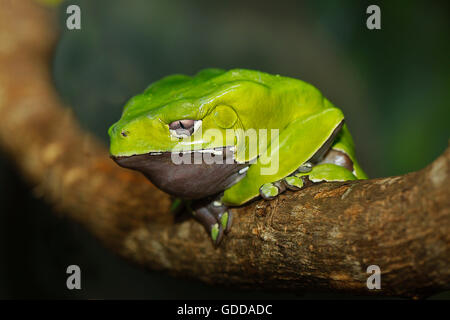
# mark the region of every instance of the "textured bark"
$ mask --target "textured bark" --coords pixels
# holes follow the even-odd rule
[[[0,133],[0,145],[15,161],[18,168],[35,187],[35,193],[53,204],[56,209],[83,224],[107,246],[122,256],[147,268],[165,270],[174,275],[192,277],[211,283],[218,283],[242,287],[257,287],[286,290],[331,290],[361,294],[423,296],[450,288],[450,204],[449,179],[450,149],[425,169],[402,176],[352,182],[319,184],[299,192],[287,192],[271,202],[257,201],[236,210],[233,229],[218,249],[214,249],[202,227],[191,219],[176,222],[169,212],[169,197],[154,187],[138,174],[118,167],[108,156],[106,148],[88,133],[80,129],[69,108],[63,107],[53,86],[50,71],[51,52],[56,39],[55,22],[50,12],[27,1],[2,1],[0,5]],[[368,290],[366,286],[366,267],[373,264],[381,267],[382,290]]]

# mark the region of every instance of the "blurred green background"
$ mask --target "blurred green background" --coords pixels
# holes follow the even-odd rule
[[[450,102],[450,43],[448,39],[450,3],[446,1],[281,1],[263,3],[259,1],[164,1],[86,0],[62,2],[59,15],[62,34],[54,56],[54,80],[64,102],[71,106],[83,126],[107,142],[107,128],[120,117],[122,107],[130,97],[140,92],[152,82],[172,73],[193,74],[206,67],[235,68],[248,68],[299,78],[313,84],[337,106],[343,109],[350,129],[354,137],[360,163],[371,177],[397,175],[423,168],[447,148],[449,136]],[[55,218],[47,204],[33,198],[28,187],[13,170],[13,164],[1,156],[0,161],[1,194],[0,211],[0,297],[119,298],[287,298],[315,297],[348,298],[342,295],[286,294],[239,290],[207,286],[195,281],[174,279],[156,272],[143,271],[119,259],[103,248],[80,227],[62,218]],[[65,268],[70,264],[80,264],[83,274],[83,291],[73,292],[65,289]],[[81,30],[70,31],[65,28],[66,6],[77,3],[81,9]],[[366,7],[377,3],[381,9],[381,30],[367,30],[366,25]]]

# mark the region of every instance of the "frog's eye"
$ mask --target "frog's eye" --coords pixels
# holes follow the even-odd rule
[[[169,130],[172,136],[174,136],[178,138],[182,138],[190,136],[201,126],[201,120],[182,119],[184,120],[178,120],[174,121],[169,124]]]

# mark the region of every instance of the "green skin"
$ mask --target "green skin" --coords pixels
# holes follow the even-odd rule
[[[292,189],[299,189],[305,186],[305,175],[311,182],[330,181],[342,181],[368,178],[356,161],[353,140],[345,124],[334,139],[330,148],[345,153],[353,163],[352,171],[339,165],[328,163],[317,164],[308,170],[300,170],[330,138],[343,122],[344,118],[342,111],[334,106],[312,85],[296,79],[249,70],[237,69],[226,71],[218,69],[205,69],[194,76],[174,75],[166,77],[152,84],[141,94],[131,98],[125,107],[121,119],[109,129],[111,156],[118,157],[140,155],[159,152],[171,152],[180,150],[180,145],[188,146],[192,150],[202,150],[228,146],[220,139],[214,139],[204,134],[199,136],[193,135],[185,138],[175,137],[169,129],[169,123],[183,119],[202,120],[202,133],[214,128],[226,136],[226,129],[279,129],[278,144],[269,143],[267,149],[250,152],[247,140],[237,134],[232,145],[236,151],[235,160],[240,163],[252,161],[245,176],[239,181],[224,191],[219,200],[225,206],[239,206],[260,195],[264,198],[269,199],[284,191],[281,182]],[[226,230],[227,222],[222,214],[218,225],[212,225],[209,231],[215,244],[222,227]],[[261,174],[261,169],[270,166],[273,159],[278,160],[279,169],[273,174]]]

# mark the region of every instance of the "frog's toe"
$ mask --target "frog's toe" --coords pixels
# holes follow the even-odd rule
[[[220,243],[222,240],[224,232],[221,224],[217,223],[215,223],[215,224],[211,226],[210,236],[212,240],[214,245],[217,247]]]
[[[263,184],[260,188],[259,191],[262,198],[266,200],[271,200],[286,190],[286,188],[285,184],[280,181],[275,181],[277,182]]]
[[[224,234],[229,232],[231,228],[232,222],[232,213],[226,205],[219,200],[212,201],[208,200],[197,202],[194,206],[194,217],[203,225],[213,241],[214,245],[217,247],[222,240]]]
[[[215,217],[217,221],[222,227],[225,233],[229,232],[231,228],[232,218],[232,214],[228,207],[221,202],[219,201],[213,201],[208,207],[208,208],[212,213]]]
[[[221,225],[225,233],[228,233],[231,229],[233,218],[233,212],[230,210],[228,210],[221,215],[220,219]]]
[[[273,184],[271,183],[266,183],[261,186],[259,190],[261,197],[266,200],[270,200],[277,196],[279,192],[278,188]]]
[[[284,183],[288,189],[295,191],[301,189],[303,186],[304,188],[304,182],[302,178],[294,175],[293,176],[289,176],[283,179]]]
[[[199,221],[204,227],[206,231],[212,240],[214,245],[218,246],[223,238],[224,230],[220,221],[218,221],[216,214],[209,209],[211,208],[205,207],[201,207],[194,210],[193,214],[197,221]]]
[[[301,166],[297,168],[296,173],[308,173],[312,171],[313,165],[309,162],[307,162],[301,165]]]

